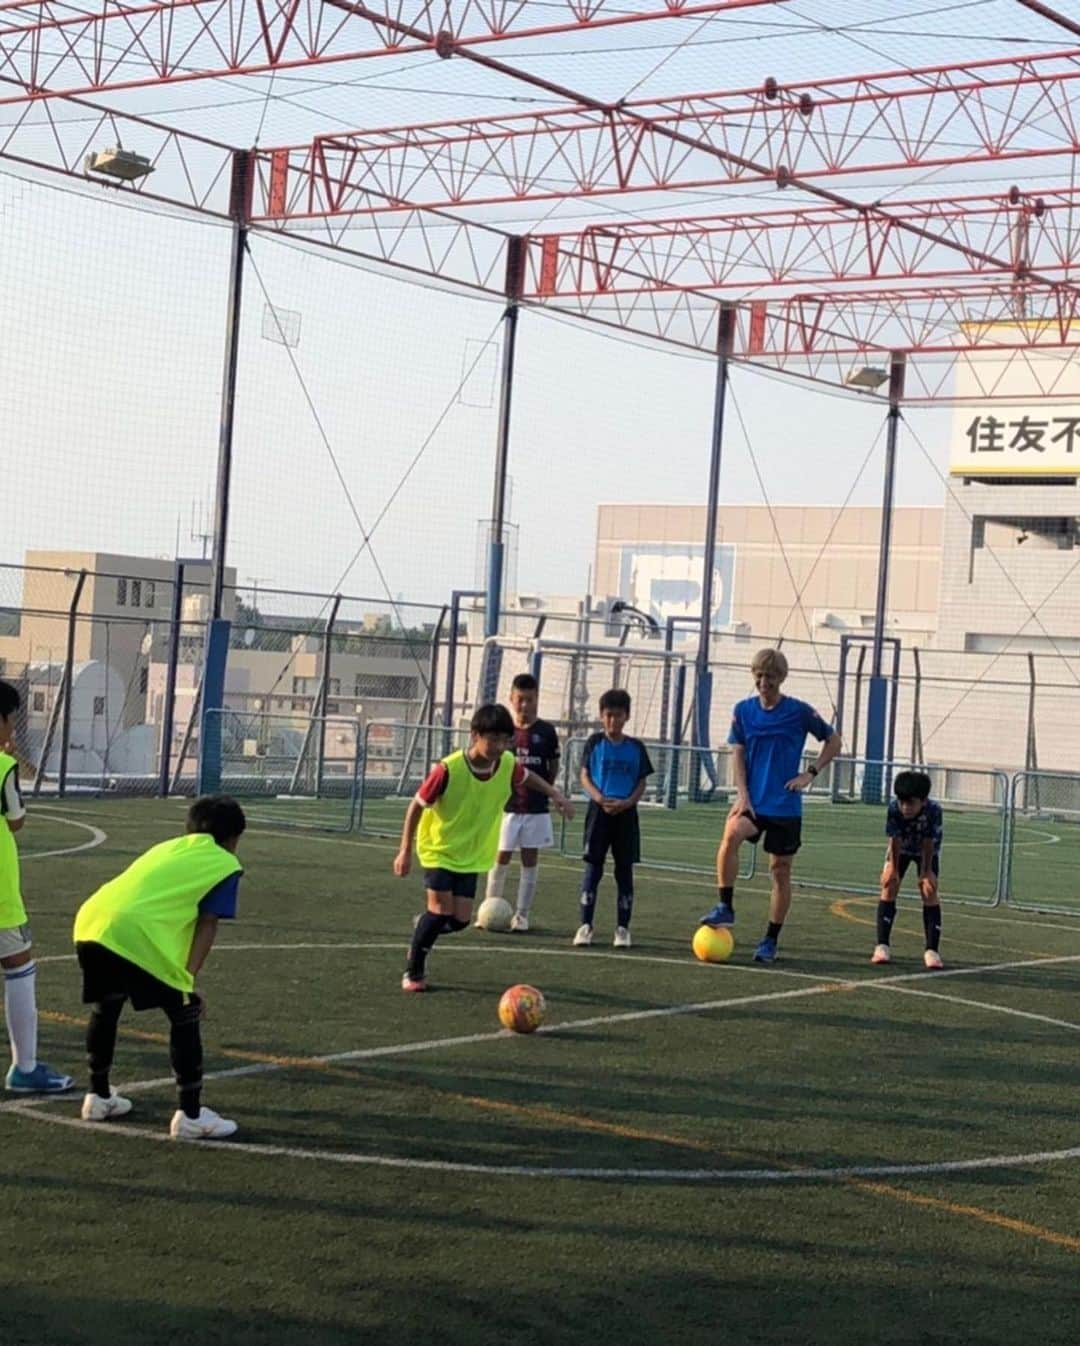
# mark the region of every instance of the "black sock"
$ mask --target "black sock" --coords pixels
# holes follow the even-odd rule
[[[617,925],[626,928],[630,926],[632,915],[634,899],[633,891],[628,893],[620,892],[617,896]]]
[[[182,1088],[179,1091],[179,1107],[189,1119],[197,1120],[201,1110],[201,1084]]]
[[[937,951],[939,947],[941,932],[941,908],[939,904],[933,906],[923,905],[923,919],[926,945],[927,949]]]
[[[767,926],[766,937],[774,940],[778,939],[782,928],[783,922],[774,922],[770,921]]]
[[[888,946],[890,943],[891,931],[896,915],[896,905],[895,901],[880,900],[877,909],[876,921],[877,943]]]
[[[734,902],[734,886],[718,886],[718,892],[719,902],[733,908]]]
[[[415,980],[422,979],[425,971],[426,958],[438,936],[445,931],[447,918],[440,913],[425,911],[417,922],[413,934],[408,956],[407,971],[410,977]]]

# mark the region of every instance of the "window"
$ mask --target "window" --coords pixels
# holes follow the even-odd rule
[[[34,712],[44,712],[46,708],[46,694],[42,691],[35,691],[32,695],[32,708]]]
[[[997,550],[1022,546],[1029,550],[1072,550],[1077,544],[1079,520],[1074,516],[976,516],[972,524],[972,550],[988,547]]]
[[[156,591],[155,581],[144,581],[144,602],[143,606],[147,608],[151,608],[155,607]]]
[[[141,581],[134,578],[131,582],[131,605],[138,608],[141,604]]]
[[[139,694],[146,694],[148,687],[148,667],[144,666],[140,669],[139,686]]]
[[[93,717],[103,716],[105,712],[105,696],[95,696],[93,699]]]
[[[117,606],[127,606],[127,579],[122,577],[117,579],[116,588],[116,602]]]

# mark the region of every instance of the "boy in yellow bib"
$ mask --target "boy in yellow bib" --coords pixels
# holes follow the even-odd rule
[[[36,965],[33,958],[31,935],[21,895],[19,857],[14,834],[24,826],[26,813],[19,789],[18,764],[13,750],[14,716],[21,703],[19,692],[12,684],[0,680],[0,968],[3,972],[5,1017],[12,1051],[12,1064],[4,1080],[7,1092],[28,1094],[64,1092],[74,1086],[72,1077],[60,1074],[37,1058],[38,1016],[36,1002]]]
[[[202,1055],[200,1024],[204,1000],[195,990],[195,979],[214,943],[219,920],[235,917],[241,865],[234,852],[247,823],[241,806],[225,795],[197,798],[188,811],[186,835],[154,846],[94,893],[77,912],[74,930],[76,952],[83,974],[83,1000],[92,1006],[86,1037],[91,1085],[83,1103],[82,1119],[97,1122],[127,1114],[133,1105],[112,1088],[109,1080],[121,1012],[128,999],[136,1011],[161,1008],[170,1021],[170,1055],[179,1091],[179,1107],[171,1120],[170,1135],[175,1139],[221,1139],[236,1133],[236,1123],[201,1105]]]
[[[530,789],[547,796],[562,815],[571,819],[574,807],[557,788],[519,763],[508,749],[514,733],[514,722],[504,705],[482,705],[472,716],[469,748],[451,755],[433,767],[408,807],[393,872],[401,878],[409,874],[414,840],[424,873],[427,908],[416,923],[401,988],[408,993],[429,990],[425,975],[426,958],[439,935],[463,930],[469,924],[478,878],[490,870],[497,855],[504,808],[514,789]]]

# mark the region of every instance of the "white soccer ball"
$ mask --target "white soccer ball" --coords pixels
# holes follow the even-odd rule
[[[502,898],[494,897],[484,898],[477,910],[475,918],[475,923],[478,928],[492,932],[504,932],[509,929],[513,913],[510,904]]]

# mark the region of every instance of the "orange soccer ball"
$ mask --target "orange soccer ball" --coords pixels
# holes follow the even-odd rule
[[[507,989],[501,997],[498,1008],[498,1017],[504,1027],[518,1033],[533,1033],[542,1023],[546,1015],[546,1004],[543,994],[536,988],[526,984],[518,984]]]

